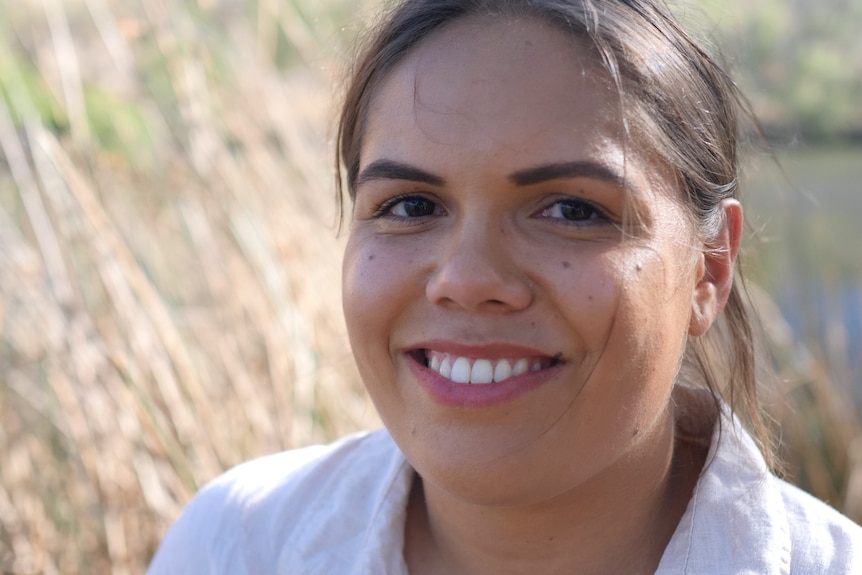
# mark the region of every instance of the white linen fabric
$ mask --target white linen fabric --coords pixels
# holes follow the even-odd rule
[[[285,452],[242,464],[213,481],[197,495],[168,533],[150,567],[148,575],[408,575],[402,552],[406,505],[415,474],[385,429],[346,438],[333,444]],[[810,575],[862,574],[862,528],[816,499],[770,474],[752,439],[734,419],[722,418],[721,432],[714,435],[707,464],[684,514],[662,557],[657,574],[726,575],[759,574]]]

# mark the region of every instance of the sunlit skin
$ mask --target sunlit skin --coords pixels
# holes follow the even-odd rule
[[[742,215],[737,204],[728,201],[725,227],[707,255],[666,168],[633,140],[624,138],[616,95],[589,51],[558,30],[529,19],[470,19],[459,21],[426,40],[388,75],[376,92],[366,121],[352,223],[344,265],[344,308],[357,365],[385,425],[419,475],[408,510],[404,551],[411,573],[653,573],[680,517],[702,464],[703,455],[675,441],[672,391],[687,337],[704,333],[727,300]],[[487,359],[530,357],[539,370],[485,386],[452,383],[428,366],[431,354]],[[638,221],[622,225],[634,205]]]

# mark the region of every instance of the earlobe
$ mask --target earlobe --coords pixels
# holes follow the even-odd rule
[[[715,321],[725,306],[733,285],[734,266],[739,250],[742,236],[743,210],[739,202],[734,199],[726,199],[720,204],[724,214],[722,227],[717,235],[699,256],[697,275],[698,279],[694,289],[692,300],[692,309],[689,328],[690,335],[697,336],[703,335]]]

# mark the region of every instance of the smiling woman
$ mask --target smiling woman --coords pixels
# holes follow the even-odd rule
[[[861,570],[862,529],[769,474],[756,400],[752,345],[734,270],[742,232],[742,210],[736,198],[736,97],[730,80],[655,1],[596,0],[408,0],[395,8],[377,28],[351,76],[340,127],[339,152],[353,206],[344,265],[344,310],[356,363],[386,428],[329,446],[290,452],[240,466],[205,488],[170,532],[151,569],[151,573],[848,573]],[[737,338],[722,356],[704,351],[727,336]],[[761,441],[760,450],[739,421],[743,420]],[[725,329],[712,328],[724,313]]]

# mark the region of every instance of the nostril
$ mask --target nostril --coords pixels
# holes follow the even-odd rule
[[[478,262],[474,259],[470,265],[458,265],[451,261],[436,270],[426,285],[426,298],[436,305],[474,310],[503,311],[522,309],[528,306],[532,300],[532,290],[526,278],[511,266],[498,266],[489,261]]]

